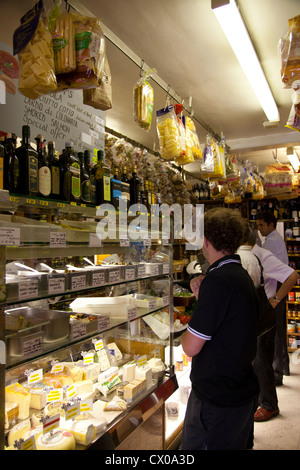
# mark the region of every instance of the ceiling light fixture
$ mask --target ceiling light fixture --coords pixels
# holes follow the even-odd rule
[[[280,120],[277,106],[261,66],[244,22],[237,6],[235,0],[211,0],[211,4],[213,11],[221,26],[228,40],[258,99],[269,121],[278,121]]]
[[[292,147],[288,147],[287,150],[287,157],[289,160],[292,166],[296,172],[299,170],[300,164],[299,158],[296,152]]]

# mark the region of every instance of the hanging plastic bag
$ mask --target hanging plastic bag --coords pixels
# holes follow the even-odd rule
[[[183,122],[185,126],[186,136],[186,141],[187,153],[189,148],[190,150],[191,148],[192,155],[195,160],[204,158],[203,157],[202,151],[200,145],[200,144],[195,125],[193,121],[190,117],[186,116],[183,116]]]
[[[193,162],[194,160],[193,156],[191,151],[188,152],[186,146],[186,132],[183,120],[182,111],[183,113],[183,105],[181,104],[175,104],[174,106],[174,110],[177,117],[177,122],[179,134],[180,144],[180,154],[175,157],[175,163],[178,165],[182,165]]]
[[[177,117],[175,113],[173,105],[170,105],[156,112],[156,121],[160,147],[160,153],[162,158],[166,160],[173,160],[180,155],[181,149],[180,139],[178,126],[177,121]]]
[[[54,54],[55,70],[56,75],[67,73],[76,70],[75,45],[75,32],[73,22],[71,16],[61,6],[61,0],[56,0],[55,6],[49,16],[49,24],[52,34],[52,42]]]
[[[105,60],[104,66],[103,73],[101,80],[100,86],[95,88],[83,89],[83,103],[91,106],[97,109],[108,110],[112,108],[112,97],[111,74],[109,65],[106,55]]]
[[[280,41],[279,45],[280,49],[281,61],[281,79],[284,84],[284,88],[294,88],[293,83],[298,80],[300,80],[300,15],[295,17],[288,20],[288,32]]]
[[[211,145],[212,139],[211,135],[207,134],[206,137],[206,142],[204,150],[203,163],[202,161],[201,168],[202,175],[205,179],[206,178],[210,177],[214,172],[214,159],[213,150]]]
[[[152,86],[148,83],[148,78],[154,70],[154,69],[144,73],[144,74],[138,81],[135,85],[133,90],[134,106],[134,119],[137,124],[144,129],[148,131],[151,126],[153,110],[154,100],[154,92]]]
[[[18,54],[20,71],[18,87],[19,91],[25,96],[31,99],[35,99],[44,94],[56,91],[57,87],[57,82],[55,74],[54,58],[52,46],[52,36],[48,29],[48,22],[44,10],[43,1],[41,0],[21,18],[21,25],[15,32],[13,37],[14,51],[14,55]]]
[[[297,131],[300,131],[300,82],[299,85],[299,89],[295,90],[292,96],[292,104],[293,102],[291,109],[287,123],[284,127],[290,128]]]

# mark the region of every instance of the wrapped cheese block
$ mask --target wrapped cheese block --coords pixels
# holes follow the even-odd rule
[[[134,363],[128,363],[123,366],[123,381],[126,382],[130,382],[135,379],[136,364]]]
[[[13,384],[9,385],[5,389],[5,401],[10,402],[17,403],[19,407],[19,419],[24,419],[28,418],[30,406],[31,396],[27,389],[17,382]]]
[[[75,450],[76,445],[74,436],[72,432],[57,428],[51,433],[41,434],[37,436],[36,440],[36,444],[37,450]]]
[[[46,400],[47,394],[44,388],[46,386],[44,383],[38,382],[40,383],[32,384],[33,385],[23,384],[26,389],[30,394],[30,408],[41,410],[46,406]]]
[[[146,365],[146,366],[137,367],[135,371],[135,378],[140,379],[146,380],[146,388],[149,389],[152,385],[152,369],[151,367]]]

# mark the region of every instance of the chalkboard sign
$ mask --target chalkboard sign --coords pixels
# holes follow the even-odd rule
[[[10,93],[6,90],[5,99],[5,104],[0,104],[0,131],[14,133],[21,138],[23,125],[29,125],[31,130],[31,141],[35,142],[34,138],[39,134],[43,135],[47,142],[51,140],[55,142],[55,148],[60,152],[65,146],[65,142],[72,142],[75,151],[82,151],[86,149],[90,150],[92,155],[96,154],[97,150],[104,150],[105,130],[105,112],[83,104],[83,95],[82,90],[75,90],[71,89],[61,92],[44,95],[34,100],[32,100],[24,96],[17,90],[18,80],[15,79],[16,90],[14,94]],[[12,54],[12,52],[8,46],[0,41],[0,49]]]

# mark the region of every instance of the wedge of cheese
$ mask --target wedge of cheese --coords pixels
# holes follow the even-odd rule
[[[60,427],[71,432],[74,436],[76,443],[82,445],[87,446],[91,444],[94,439],[96,435],[96,428],[89,418],[85,420],[64,420],[60,422]]]
[[[126,382],[130,382],[135,379],[136,364],[134,363],[128,363],[123,366],[123,381]]]
[[[30,408],[32,408],[38,410],[42,410],[46,405],[46,400],[47,394],[43,387],[47,386],[43,383],[40,382],[35,384],[29,385],[27,384],[23,386],[27,389],[26,390],[30,393]]]
[[[28,418],[30,406],[31,396],[27,389],[17,382],[16,383],[9,385],[5,388],[5,401],[8,402],[17,403],[19,407],[19,419],[24,419]]]
[[[6,402],[5,405],[5,429],[9,429],[12,426],[16,424],[18,418],[19,412],[19,405],[16,403]]]

